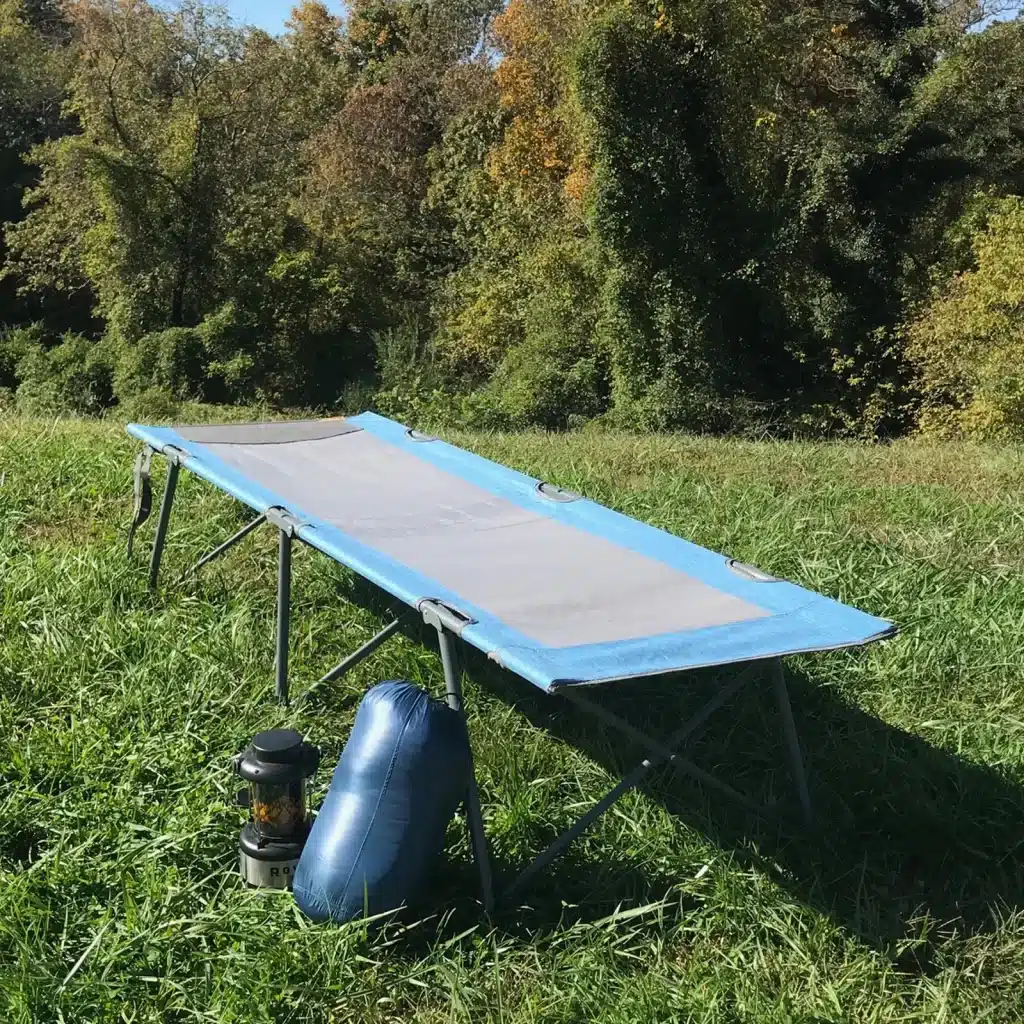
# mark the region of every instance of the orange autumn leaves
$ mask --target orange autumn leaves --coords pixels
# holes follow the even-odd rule
[[[504,56],[494,72],[501,105],[513,115],[502,140],[492,151],[488,160],[488,172],[500,189],[510,189],[521,202],[537,203],[560,195],[576,206],[584,201],[590,176],[582,142],[574,125],[563,57],[568,39],[580,29],[582,20],[579,5],[567,0],[512,0],[494,21],[494,34]]]

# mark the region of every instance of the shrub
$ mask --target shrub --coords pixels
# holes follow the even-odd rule
[[[606,408],[608,388],[605,360],[588,348],[570,345],[556,330],[531,333],[525,341],[510,350],[482,394],[477,417],[496,420],[495,424],[515,429],[530,426],[538,426],[548,429],[564,429],[581,423],[601,413]]]
[[[35,324],[25,327],[0,330],[0,387],[12,391],[17,388],[19,381],[17,370],[19,364],[32,350],[44,348],[45,334],[42,325]]]
[[[116,354],[116,369],[114,377],[114,390],[120,402],[156,389],[180,400],[209,400],[211,388],[208,381],[207,350],[201,331],[197,328],[175,327],[145,335],[134,344],[119,342],[112,338],[107,343]]]
[[[609,401],[607,358],[597,330],[601,308],[600,290],[605,270],[600,249],[584,238],[570,237],[544,240],[507,265],[489,264],[474,268],[454,285],[447,297],[455,306],[460,298],[463,304],[455,315],[443,316],[439,342],[442,363],[449,376],[458,379],[461,386],[481,385],[471,392],[473,397],[459,406],[459,415],[480,426],[561,428],[603,413]]]
[[[438,313],[441,326],[438,336],[438,353],[451,375],[461,377],[468,382],[484,380],[493,372],[510,347],[523,339],[522,311],[528,303],[529,288],[518,265],[507,267],[476,266],[472,264],[462,272],[455,274],[444,287]]]
[[[975,266],[946,282],[920,317],[907,328],[907,353],[917,366],[924,403],[919,425],[922,432],[948,436],[1024,438],[1024,197],[1013,196],[993,201],[987,224],[974,233],[971,245]]]
[[[175,397],[165,390],[153,386],[118,403],[118,414],[128,420],[143,420],[147,422],[173,421],[179,417],[180,403]]]
[[[375,334],[378,386],[369,402],[380,413],[409,423],[423,425],[429,423],[458,422],[457,402],[447,389],[435,355],[433,344],[417,322],[411,320]]]
[[[65,412],[96,415],[113,402],[113,366],[106,348],[81,335],[66,334],[58,345],[45,350],[40,344],[30,348],[18,362],[15,372],[19,383],[16,394],[18,410],[32,414],[57,414]]]
[[[708,351],[705,319],[695,298],[663,272],[644,276],[634,268],[617,268],[607,276],[603,292],[603,310],[597,329],[610,356],[613,406],[609,421],[622,428],[646,431],[680,429],[698,432],[725,430],[730,423],[726,397],[728,390],[720,384],[724,356],[716,361]]]

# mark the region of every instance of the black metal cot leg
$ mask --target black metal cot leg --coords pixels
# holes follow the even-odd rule
[[[305,701],[320,687],[341,677],[372,654],[398,631],[403,624],[408,620],[410,613],[406,612],[399,615],[359,648],[350,654],[318,680],[309,686],[298,699],[301,702]]]
[[[175,494],[180,467],[178,461],[172,460],[168,464],[168,470],[162,499],[157,528],[151,555],[149,575],[149,586],[152,591],[156,589],[163,550],[165,543],[171,510]]]
[[[774,686],[792,769],[805,822],[811,825],[813,817],[803,758],[790,704],[782,659],[775,659],[773,675]]]
[[[488,846],[483,824],[479,795],[470,750],[471,764],[470,779],[465,801],[468,825],[473,853],[480,876],[484,912],[490,914],[494,903],[492,878]],[[439,645],[446,685],[447,704],[465,718],[462,702],[460,671],[457,665],[453,642],[449,633],[443,628],[438,628]]]
[[[715,789],[754,813],[763,814],[765,810],[746,796],[658,741],[648,736],[608,710],[573,691],[573,687],[565,687],[562,694],[567,699],[628,736],[638,743],[647,747],[650,752],[670,759],[673,768],[696,779],[708,788]]]
[[[276,657],[275,661],[276,683],[276,696],[281,703],[288,704],[288,668],[290,609],[291,552],[292,538],[288,530],[283,529],[279,530],[279,563],[277,613]]]
[[[204,556],[190,568],[189,573],[194,573],[213,560],[230,549],[266,521],[266,514],[264,513],[251,520],[233,535]]]
[[[345,674],[352,668],[370,655],[396,632],[406,620],[407,616],[403,614],[397,617],[385,626],[358,649],[349,655],[318,680],[313,686],[318,686],[336,680]]]

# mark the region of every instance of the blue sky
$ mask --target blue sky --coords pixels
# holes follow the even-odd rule
[[[255,25],[274,35],[284,31],[284,25],[294,4],[294,0],[221,0],[234,20],[239,23]],[[339,0],[325,0],[327,6],[334,14],[341,15],[345,5]]]

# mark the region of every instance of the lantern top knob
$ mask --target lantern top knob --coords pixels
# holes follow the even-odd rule
[[[294,763],[302,759],[303,751],[303,735],[296,730],[284,728],[261,731],[252,740],[252,751],[260,761],[278,764],[287,764]]]
[[[320,754],[316,747],[305,741],[301,733],[291,729],[280,728],[263,731],[257,734],[249,746],[233,760],[237,774],[247,781],[259,783],[272,783],[303,779],[315,773],[319,764]]]

